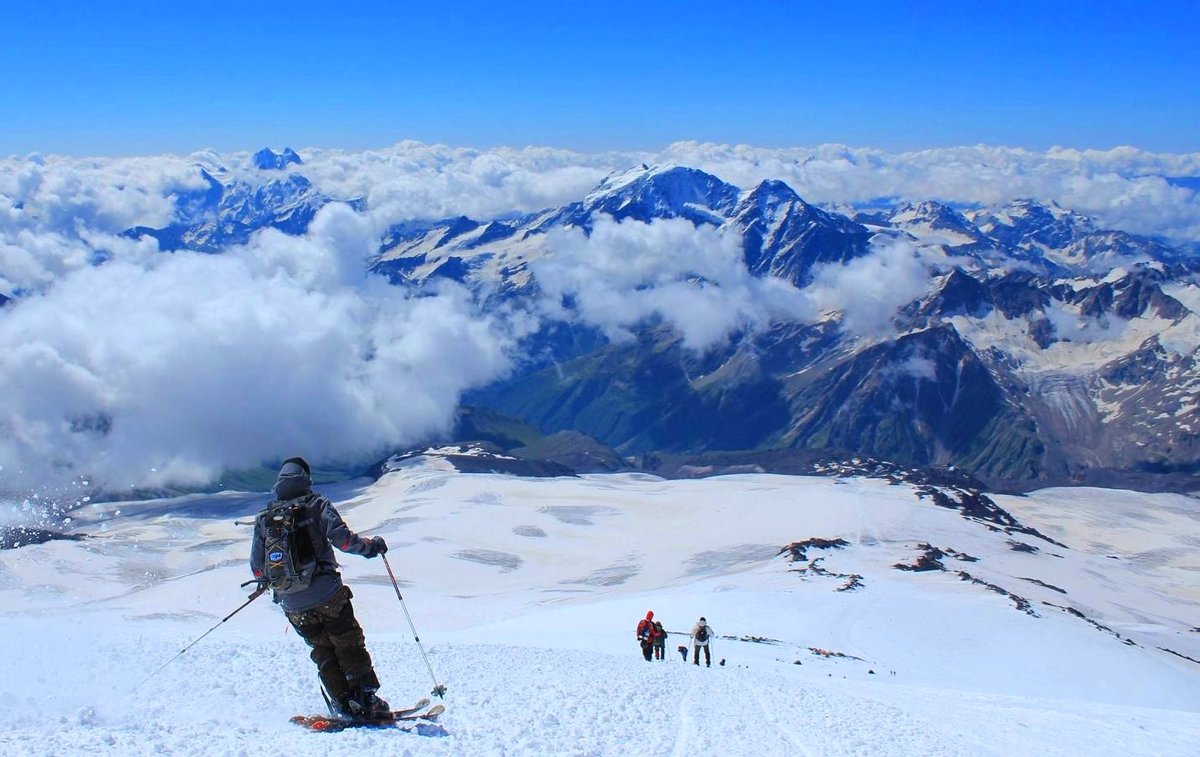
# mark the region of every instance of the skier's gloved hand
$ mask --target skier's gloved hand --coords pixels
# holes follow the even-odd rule
[[[387,553],[387,546],[385,541],[382,536],[374,536],[369,541],[370,546],[369,550],[366,554],[366,557],[370,558]]]

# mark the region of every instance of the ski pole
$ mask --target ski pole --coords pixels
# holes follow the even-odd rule
[[[402,596],[396,579],[385,554],[381,554],[388,573],[403,611],[428,670],[434,683],[434,687],[431,693],[439,698],[443,698],[447,688],[439,683],[418,635]]]
[[[199,637],[182,649],[173,657],[154,671],[133,689],[130,693],[136,693],[143,685],[211,633],[251,603],[266,591],[266,584],[255,580],[245,582],[240,586],[244,587],[251,583],[258,583],[258,586],[245,602]]]

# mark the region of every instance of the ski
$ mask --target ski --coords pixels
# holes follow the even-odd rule
[[[355,729],[387,730],[396,731],[429,737],[446,737],[451,734],[441,724],[415,719],[379,722],[375,721],[340,721],[321,718],[320,721],[306,726],[311,731],[321,733],[338,733],[346,730]]]
[[[445,710],[445,705],[437,704],[425,711],[419,712],[423,706],[394,711],[384,717],[361,720],[343,719],[326,716],[312,716],[298,715],[291,718],[290,722],[314,731],[329,732],[337,732],[352,728],[371,728],[382,729],[389,728],[428,735],[448,735],[440,725],[436,725],[436,720]],[[421,726],[432,726],[425,729]],[[433,732],[440,730],[441,734]]]

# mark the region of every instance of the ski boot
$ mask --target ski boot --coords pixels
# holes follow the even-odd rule
[[[375,720],[387,718],[391,713],[390,704],[377,696],[375,689],[363,687],[356,690],[347,696],[346,706],[354,720]]]

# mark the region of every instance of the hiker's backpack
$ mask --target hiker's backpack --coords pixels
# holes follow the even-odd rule
[[[665,638],[666,634],[661,622],[655,620],[653,623],[651,635],[655,642],[661,644]]]
[[[705,624],[700,627],[697,633],[696,638],[697,642],[703,643],[708,641],[708,626]]]
[[[264,577],[269,587],[282,594],[290,593],[308,588],[318,568],[314,538],[315,520],[312,512],[310,497],[305,499],[271,503],[258,517],[257,526],[264,540]]]

